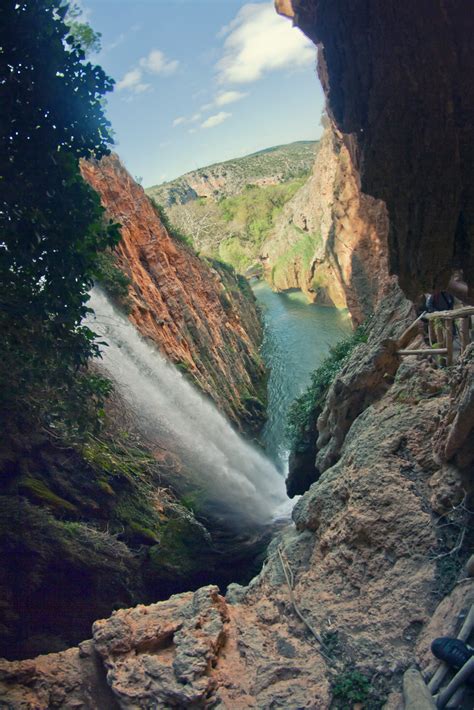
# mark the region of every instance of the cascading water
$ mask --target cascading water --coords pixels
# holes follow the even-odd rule
[[[95,312],[87,317],[87,325],[109,345],[102,350],[103,366],[136,416],[137,425],[149,441],[155,442],[177,456],[192,476],[194,485],[202,492],[205,509],[224,515],[227,524],[237,528],[268,523],[277,516],[277,511],[285,508],[287,498],[283,479],[274,466],[265,456],[243,440],[212,404],[201,396],[176,368],[172,365],[153,347],[145,342],[130,322],[118,312],[100,289],[94,287],[89,304]]]

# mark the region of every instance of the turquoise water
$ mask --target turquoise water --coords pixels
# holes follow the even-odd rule
[[[288,453],[285,437],[287,414],[292,401],[302,393],[310,383],[310,376],[328,353],[330,347],[351,332],[350,319],[346,310],[340,310],[308,303],[304,294],[299,291],[283,293],[274,293],[266,282],[260,281],[252,284],[252,288],[262,310],[265,328],[265,334],[262,349],[262,355],[270,372],[268,386],[268,419],[261,437],[268,455],[286,476]]]

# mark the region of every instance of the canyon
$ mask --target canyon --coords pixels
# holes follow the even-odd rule
[[[121,240],[116,251],[118,267],[130,278],[130,319],[144,337],[150,339],[171,361],[179,366],[203,393],[207,394],[238,427],[256,431],[262,423],[265,396],[263,387],[264,369],[258,351],[262,333],[252,294],[246,283],[216,261],[204,262],[187,246],[170,235],[143,189],[134,181],[121,164],[117,156],[112,155],[97,162],[82,162],[82,174],[100,196],[109,218],[121,225]]]
[[[441,367],[435,358],[401,357],[399,349],[424,344],[422,322],[412,329],[422,292],[447,287],[454,269],[461,269],[471,296],[473,287],[472,107],[471,64],[472,12],[464,0],[421,2],[416,11],[406,2],[371,0],[355,4],[345,0],[276,0],[276,7],[318,45],[318,72],[327,97],[328,122],[311,176],[283,207],[261,255],[267,278],[279,290],[298,288],[316,302],[348,308],[355,325],[369,320],[366,335],[342,360],[308,429],[309,448],[299,465],[304,477],[290,523],[275,532],[261,569],[247,584],[230,583],[225,591],[201,576],[212,547],[200,520],[187,516],[189,546],[172,547],[171,562],[182,554],[193,571],[165,596],[133,606],[134,594],[94,622],[87,639],[65,650],[22,660],[0,660],[0,697],[8,708],[277,708],[422,710],[403,693],[403,675],[415,666],[428,682],[438,667],[429,647],[434,636],[455,636],[474,602],[474,577],[466,564],[473,546],[474,344],[470,344],[452,367]],[[262,335],[255,300],[245,280],[224,264],[200,258],[165,227],[157,209],[114,156],[82,164],[82,173],[99,194],[110,219],[121,223],[122,240],[116,250],[117,265],[129,277],[129,319],[145,340],[158,348],[238,429],[255,439],[265,418],[265,374],[259,351]],[[139,574],[134,546],[96,534],[96,567],[104,566],[111,585],[124,582],[123,566],[131,576]],[[39,443],[45,465],[54,471],[52,494],[64,502],[58,520],[49,521],[51,539],[61,540],[69,514],[63,472],[85,465],[66,451],[59,467],[57,450],[46,457],[44,441]],[[137,495],[165,509],[182,505],[157,483],[181,472],[165,452],[156,452],[158,464],[153,490],[138,489]],[[44,531],[44,513],[16,494],[13,503],[21,506],[34,531]],[[141,529],[140,545],[154,549],[158,576],[166,565],[166,535],[147,542]],[[101,487],[104,502],[121,494]],[[99,487],[87,489],[89,510]],[[238,553],[221,560],[232,568]],[[305,239],[304,254],[291,249]],[[94,466],[84,472],[94,480]],[[32,462],[22,464],[31,475]]]

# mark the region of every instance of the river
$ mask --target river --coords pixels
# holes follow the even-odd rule
[[[268,456],[274,461],[281,473],[286,476],[287,470],[288,453],[285,434],[288,410],[293,400],[301,394],[310,383],[311,375],[328,353],[331,346],[351,332],[350,318],[347,311],[308,303],[303,293],[297,290],[284,293],[275,293],[265,281],[252,282],[252,289],[262,310],[265,330],[262,348],[262,355],[270,372],[268,384],[268,418],[262,434],[262,440]]]

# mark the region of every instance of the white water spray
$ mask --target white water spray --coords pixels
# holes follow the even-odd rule
[[[240,527],[250,523],[268,523],[287,501],[283,478],[267,458],[241,438],[211,402],[204,399],[174,366],[167,362],[159,352],[144,341],[130,322],[115,309],[102,291],[96,288],[92,292],[89,304],[96,312],[87,317],[87,325],[109,344],[103,348],[103,365],[125,399],[138,418],[137,424],[149,440],[156,442],[178,456],[193,477],[193,483],[202,490],[208,506],[223,513],[230,524]]]

